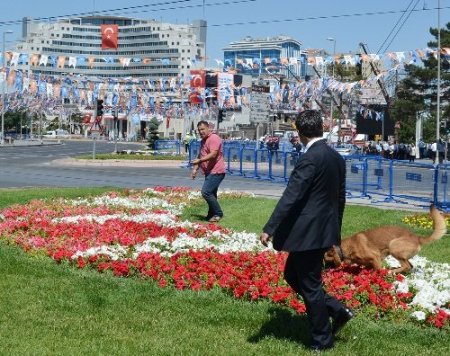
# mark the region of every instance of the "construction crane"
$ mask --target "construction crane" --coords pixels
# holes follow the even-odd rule
[[[341,103],[338,103],[334,96],[332,92],[329,88],[326,88],[327,93],[329,94],[331,99],[335,105],[335,106],[338,110],[341,117],[341,120],[346,120],[347,117],[342,108],[342,100]],[[320,74],[315,66],[313,66],[313,68],[315,72],[319,79],[321,79],[321,75]],[[323,104],[319,103],[316,99],[316,102],[319,106],[324,112],[329,112],[329,110],[325,109],[324,111],[323,108]]]
[[[365,43],[359,43],[360,46],[369,59],[369,61],[368,61],[373,73],[377,76],[377,82],[381,90],[383,96],[386,102],[388,113],[390,110],[391,99],[390,97],[383,82],[380,78],[379,76],[380,72],[375,66],[370,57]]]

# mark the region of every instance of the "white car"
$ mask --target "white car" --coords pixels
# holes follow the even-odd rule
[[[42,136],[45,138],[69,138],[70,136],[69,132],[66,130],[59,129],[55,130],[53,130],[46,132],[48,133]]]
[[[351,144],[342,144],[332,147],[339,153],[343,156],[345,156],[356,155],[361,154],[361,150],[357,145]]]

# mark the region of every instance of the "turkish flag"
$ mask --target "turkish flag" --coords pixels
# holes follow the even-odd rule
[[[102,43],[102,50],[109,49],[117,49],[118,47],[118,25],[110,24],[112,25],[101,25]]]
[[[191,70],[190,73],[191,78],[190,81],[190,87],[193,88],[205,88],[206,80],[206,71],[204,70]]]

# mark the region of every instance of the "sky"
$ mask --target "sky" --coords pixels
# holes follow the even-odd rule
[[[320,48],[332,53],[335,45],[336,53],[359,53],[359,43],[365,43],[370,53],[381,53],[413,50],[427,47],[427,42],[433,39],[429,32],[430,27],[437,27],[439,17],[441,29],[450,21],[450,0],[309,0],[167,0],[84,0],[72,1],[50,0],[12,0],[0,12],[0,32],[11,30],[15,33],[6,35],[6,48],[11,48],[12,43],[22,37],[20,20],[25,16],[44,18],[74,15],[80,16],[92,13],[127,16],[144,19],[153,19],[173,23],[189,23],[197,19],[205,19],[208,23],[207,43],[206,50],[210,65],[217,59],[223,59],[223,48],[233,41],[237,41],[246,37],[261,38],[283,35],[291,36],[302,43],[303,49]],[[441,11],[437,10],[440,1]]]

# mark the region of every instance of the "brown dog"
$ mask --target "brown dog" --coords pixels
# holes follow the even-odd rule
[[[413,232],[403,227],[391,226],[383,226],[357,233],[349,237],[342,240],[341,247],[334,246],[327,251],[324,256],[324,262],[338,267],[341,263],[362,265],[374,269],[382,269],[382,261],[387,255],[391,255],[400,262],[401,267],[391,270],[395,273],[400,273],[407,272],[413,267],[408,260],[418,253],[421,249],[421,245],[427,244],[439,239],[446,233],[447,228],[445,219],[436,207],[430,206],[430,212],[434,227],[432,234],[426,238],[421,238]]]

